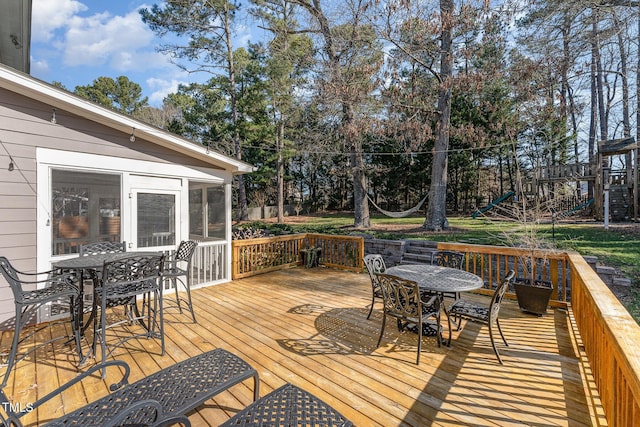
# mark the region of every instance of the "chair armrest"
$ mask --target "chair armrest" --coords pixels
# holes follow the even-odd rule
[[[6,426],[11,424],[20,425],[19,418],[32,411],[53,398],[58,396],[65,391],[96,372],[109,367],[118,366],[124,369],[124,373],[119,382],[109,385],[110,391],[114,391],[128,384],[128,379],[130,372],[130,368],[124,361],[116,360],[112,360],[101,364],[95,365],[86,371],[75,377],[71,380],[34,402],[26,408],[18,412],[13,412],[11,409],[10,401],[3,391],[5,390],[0,390],[0,402],[7,413],[8,419],[3,421]]]
[[[162,419],[155,423],[150,426],[153,427],[167,427],[172,426],[176,424],[180,424],[184,427],[191,427],[191,424],[188,418],[184,415],[176,415],[170,416]]]
[[[156,425],[155,423],[161,418],[162,410],[162,405],[157,400],[147,399],[136,402],[132,404],[122,411],[115,417],[108,420],[107,424],[111,426],[119,426],[130,417],[135,417],[135,414],[140,414],[140,419],[136,419],[136,423],[140,423],[140,425]]]
[[[75,280],[76,274],[71,272],[66,272],[64,273],[59,273],[53,276],[49,276],[43,279],[37,280],[26,280],[23,278],[18,278],[17,282],[21,284],[30,285],[36,285],[46,283],[57,283],[62,281],[67,280],[73,283]],[[27,274],[30,276],[36,276],[49,273],[50,272],[42,272],[44,273],[39,273]]]
[[[441,296],[438,294],[436,294],[432,296],[431,297],[428,301],[423,301],[421,297],[422,302],[425,306],[432,306],[437,304],[439,306],[441,303]]]

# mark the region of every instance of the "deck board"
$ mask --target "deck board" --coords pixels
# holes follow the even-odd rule
[[[416,336],[409,333],[398,333],[394,322],[388,321],[380,348],[376,348],[382,317],[379,302],[370,319],[366,319],[371,290],[368,275],[323,268],[294,268],[198,289],[192,291],[198,324],[191,323],[189,313],[179,314],[175,307],[165,311],[166,354],[161,356],[158,341],[144,339],[131,342],[113,355],[131,365],[131,382],[186,358],[217,347],[233,351],[257,369],[261,379],[260,396],[288,381],[300,386],[329,403],[358,426],[510,426],[514,425],[585,426],[597,425],[599,409],[588,406],[594,397],[584,394],[589,391],[571,324],[570,311],[555,309],[540,317],[521,313],[514,301],[504,301],[501,322],[510,347],[499,346],[505,365],[498,364],[491,347],[486,326],[465,322],[462,331],[454,331],[452,347],[438,347],[433,337],[424,338],[420,366],[415,365]],[[72,377],[78,370],[71,345],[38,353],[37,363],[22,361],[6,388],[14,400],[27,403]],[[217,426],[252,401],[252,383],[248,381],[218,396],[190,415],[193,426]],[[83,386],[74,388],[61,399],[25,419],[32,423],[52,416],[51,411],[70,411],[107,393],[107,384],[118,376],[111,372],[106,380],[91,378]],[[3,333],[2,349],[8,348],[11,334]],[[488,302],[488,296],[471,295],[476,299]]]

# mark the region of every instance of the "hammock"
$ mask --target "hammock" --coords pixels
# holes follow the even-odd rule
[[[409,209],[404,211],[396,212],[387,211],[381,208],[367,195],[367,197],[371,204],[379,211],[383,214],[389,217],[394,218],[402,218],[407,217],[413,214],[419,210],[422,205],[426,200],[428,196],[428,194],[423,197],[417,205]]]

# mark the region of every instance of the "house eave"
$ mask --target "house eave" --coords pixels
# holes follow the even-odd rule
[[[255,170],[253,166],[241,161],[214,151],[209,150],[205,147],[151,125],[122,114],[89,101],[69,92],[39,80],[19,71],[0,64],[0,86],[8,90],[49,105],[54,108],[71,113],[119,131],[129,136],[135,128],[135,138],[141,138],[147,141],[170,149],[185,155],[205,162],[215,167],[229,171],[235,175],[249,173]]]

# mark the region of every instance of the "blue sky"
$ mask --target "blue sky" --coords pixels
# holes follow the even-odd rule
[[[159,41],[152,32],[141,20],[138,10],[143,7],[150,7],[155,3],[132,0],[117,0],[113,1],[95,0],[33,0],[31,54],[31,75],[46,82],[60,81],[69,91],[80,85],[87,85],[100,76],[116,77],[123,75],[142,86],[144,96],[148,96],[150,105],[160,106],[164,97],[175,90],[178,84],[206,80],[211,75],[187,74],[169,62],[165,56],[154,51]],[[237,44],[234,48],[240,47],[251,37],[249,25],[242,25],[241,21],[236,36]]]

